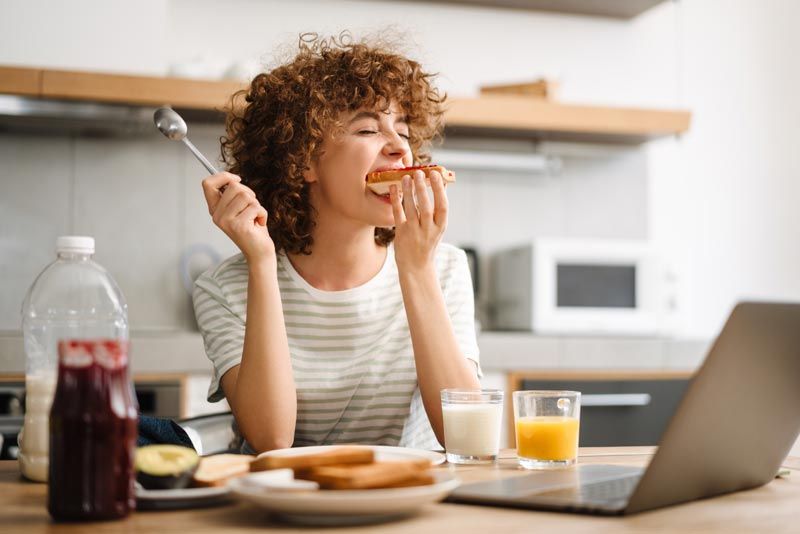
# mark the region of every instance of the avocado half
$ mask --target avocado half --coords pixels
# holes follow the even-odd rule
[[[137,474],[137,480],[145,489],[176,489],[185,488],[191,481],[193,475],[199,464],[199,456],[193,449],[175,445],[148,445],[136,449],[135,462],[135,467]]]

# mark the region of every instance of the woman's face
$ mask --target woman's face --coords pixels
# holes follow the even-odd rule
[[[344,129],[335,137],[329,133],[323,141],[319,158],[306,173],[306,180],[311,182],[311,200],[319,215],[327,221],[336,216],[369,226],[382,227],[393,227],[394,223],[391,204],[388,196],[379,196],[366,187],[366,175],[374,171],[405,167],[412,165],[413,157],[409,145],[409,128],[405,121],[404,114],[394,102],[387,110],[361,109],[343,114],[340,118]]]

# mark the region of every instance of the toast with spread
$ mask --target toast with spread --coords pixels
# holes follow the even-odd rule
[[[374,192],[379,195],[385,195],[389,194],[391,185],[396,185],[400,190],[402,186],[402,178],[407,175],[412,175],[414,171],[419,170],[424,171],[426,181],[429,186],[430,180],[431,172],[436,171],[441,175],[445,185],[451,183],[455,182],[455,173],[440,165],[426,165],[378,171],[367,174],[366,178],[367,186]]]

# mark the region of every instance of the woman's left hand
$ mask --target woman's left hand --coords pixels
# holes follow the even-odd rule
[[[430,172],[430,181],[433,192],[433,202],[428,196],[424,172],[417,169],[411,177],[404,176],[402,202],[396,185],[390,187],[390,196],[395,222],[395,255],[399,272],[415,272],[432,266],[436,248],[446,228],[448,207],[444,181],[437,171]]]

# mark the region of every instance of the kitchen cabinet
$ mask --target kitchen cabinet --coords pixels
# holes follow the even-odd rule
[[[688,130],[691,116],[687,110],[662,110],[573,105],[522,96],[493,95],[476,98],[453,98],[448,100],[445,121],[446,132],[457,134],[521,137],[539,140],[556,140],[597,143],[638,144],[657,138],[680,134]],[[88,102],[130,106],[155,106],[169,105],[186,113],[187,119],[221,121],[220,111],[228,102],[231,94],[244,86],[241,82],[200,80],[54,70],[0,67],[0,95],[15,95],[51,101]]]
[[[570,371],[559,372],[546,371],[509,372],[507,389],[509,419],[508,441],[511,446],[515,443],[511,392],[518,390],[567,390],[580,391],[582,395],[580,441],[581,447],[631,445],[657,445],[662,434],[688,386],[692,373],[681,371]]]

